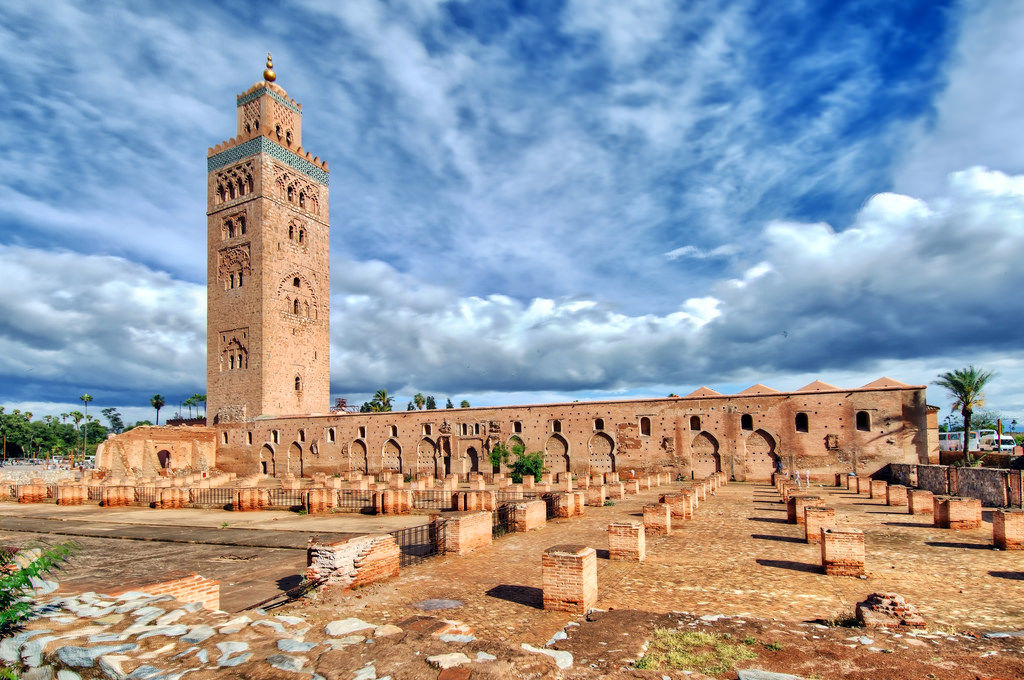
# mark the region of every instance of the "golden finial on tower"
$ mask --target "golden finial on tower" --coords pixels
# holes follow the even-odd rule
[[[268,54],[266,64],[266,68],[263,73],[264,80],[268,82],[274,82],[276,79],[276,75],[273,70],[273,66],[271,54],[268,50]]]

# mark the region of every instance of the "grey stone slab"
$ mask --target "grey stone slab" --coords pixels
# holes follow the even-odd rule
[[[108,654],[114,654],[137,649],[138,645],[134,643],[126,643],[117,645],[102,645],[88,648],[77,646],[68,646],[60,647],[57,651],[57,655],[61,662],[68,666],[90,668],[94,666],[96,658]]]
[[[283,654],[277,654],[267,657],[267,661],[275,669],[292,672],[301,672],[308,662],[307,658],[298,656],[294,656]]]

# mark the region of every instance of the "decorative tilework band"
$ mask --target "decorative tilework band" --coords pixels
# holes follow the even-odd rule
[[[242,144],[228,149],[208,158],[208,173],[258,153],[266,153],[296,170],[303,173],[325,186],[329,186],[329,174],[321,168],[265,137],[260,136]]]
[[[291,110],[301,115],[301,110],[292,102],[271,90],[264,87],[256,90],[244,96],[238,97],[237,102],[237,106],[242,106],[247,103],[254,100],[263,94],[267,94],[280,103]]]

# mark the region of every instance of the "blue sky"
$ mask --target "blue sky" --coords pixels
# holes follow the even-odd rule
[[[332,281],[332,393],[359,401],[381,385],[405,399],[416,390],[483,404],[682,393],[706,383],[726,392],[760,381],[783,390],[817,378],[853,388],[883,374],[916,384],[970,362],[998,370],[989,405],[1024,417],[1020,252],[1024,254],[1024,47],[1024,8],[1015,2],[516,2],[381,2],[171,3],[14,2],[0,6],[0,62],[7,92],[2,105],[7,142],[0,149],[0,403],[58,412],[84,391],[139,418],[154,391],[173,400],[204,389],[205,155],[208,147],[234,135],[234,96],[259,78],[266,49],[273,50],[279,84],[304,105],[304,145],[331,165]],[[936,388],[929,401],[946,403]]]

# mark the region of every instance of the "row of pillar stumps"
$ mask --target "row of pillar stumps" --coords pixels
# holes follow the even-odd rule
[[[865,563],[865,541],[863,529],[836,526],[836,509],[826,505],[824,497],[807,492],[787,477],[776,475],[775,486],[781,500],[787,507],[787,520],[791,523],[803,526],[806,543],[821,545],[821,567],[827,575],[866,576]],[[982,505],[980,499],[940,495],[921,489],[915,489],[862,475],[835,474],[835,487],[851,491],[867,498],[880,500],[890,507],[905,508],[910,515],[931,515],[934,527],[955,530],[978,529],[982,524]],[[1017,509],[996,509],[993,513],[993,547],[1004,550],[1024,550],[1024,511]]]
[[[671,535],[674,526],[693,518],[698,506],[716,494],[719,488],[728,481],[724,474],[716,473],[680,491],[661,495],[658,502],[644,506],[643,521],[611,522],[608,527],[609,545],[609,559],[639,562],[646,560],[646,535]],[[543,609],[583,614],[596,607],[598,594],[597,571],[597,554],[594,548],[581,545],[557,545],[546,549],[542,555]]]

